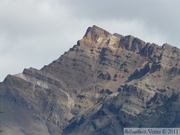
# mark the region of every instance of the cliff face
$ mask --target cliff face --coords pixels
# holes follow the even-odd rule
[[[39,70],[32,68],[24,69],[23,73],[15,75],[8,75],[0,85],[1,97],[1,129],[3,134],[26,135],[41,134],[45,135],[74,134],[85,135],[98,134],[122,134],[123,127],[180,127],[180,102],[179,98],[180,86],[180,50],[167,44],[160,46],[153,44],[147,43],[133,36],[124,36],[117,34],[112,34],[96,26],[89,27],[83,38],[77,42],[77,44],[55,61]]]

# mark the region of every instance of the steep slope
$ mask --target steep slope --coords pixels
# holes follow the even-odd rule
[[[180,102],[179,98],[180,86],[180,50],[165,43],[162,47],[155,44],[150,44],[132,36],[124,36],[117,34],[112,34],[96,26],[88,28],[83,38],[77,42],[77,44],[55,61],[39,70],[33,68],[25,69],[22,73],[15,75],[8,75],[0,85],[1,97],[1,125],[3,135],[13,134],[21,135],[41,134],[45,135],[74,134],[122,134],[123,127],[180,127],[179,116]]]

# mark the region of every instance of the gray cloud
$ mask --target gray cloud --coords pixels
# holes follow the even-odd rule
[[[22,72],[23,68],[27,68],[31,66],[36,68],[40,68],[44,65],[47,64],[56,59],[76,43],[76,41],[83,36],[87,27],[95,24],[113,33],[119,33],[125,35],[131,34],[149,42],[154,42],[161,45],[166,42],[174,45],[180,47],[180,42],[178,36],[180,33],[180,10],[177,5],[180,5],[180,0],[175,0],[171,1],[167,0],[159,0],[157,1],[153,0],[149,1],[141,0],[132,1],[128,0],[118,0],[106,1],[98,0],[94,1],[86,0],[87,1],[81,0],[76,1],[72,0],[19,0],[0,0],[0,60],[1,64],[0,69],[0,82],[8,73],[13,74]]]

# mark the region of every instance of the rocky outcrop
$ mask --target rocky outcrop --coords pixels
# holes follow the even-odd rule
[[[179,109],[180,99],[179,101],[180,83],[180,50],[167,44],[160,46],[142,41],[142,40],[132,36],[123,36],[117,33],[112,34],[96,26],[93,26],[88,28],[83,38],[77,42],[77,45],[73,46],[68,52],[64,53],[61,57],[39,70],[33,68],[25,69],[22,73],[14,75],[8,75],[0,85],[1,97],[1,111],[0,115],[1,119],[1,132],[5,135],[11,134],[16,135],[31,135],[35,134],[52,135],[57,135],[61,134],[65,135],[84,134],[89,135],[93,134],[97,135],[106,134],[123,134],[123,127],[180,127],[179,116],[180,114]]]

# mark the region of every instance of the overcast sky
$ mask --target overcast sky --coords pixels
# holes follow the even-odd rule
[[[124,35],[132,35],[140,38],[147,42],[155,43],[161,45],[164,43],[168,43],[179,48],[180,48],[180,7],[179,9],[180,0],[93,0],[21,0],[0,0],[0,82],[9,74],[14,74],[22,72],[24,68],[33,67],[39,69],[44,66],[59,58],[63,53],[76,44],[77,40],[81,39],[89,26],[96,25],[112,33],[118,33]]]

